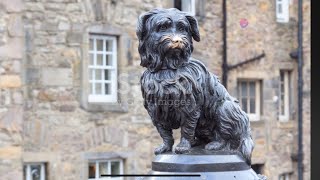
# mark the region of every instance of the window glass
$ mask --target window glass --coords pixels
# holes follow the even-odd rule
[[[116,45],[117,41],[115,36],[97,35],[90,35],[89,46],[90,46],[88,67],[89,71],[88,79],[90,87],[88,87],[90,93],[88,99],[89,102],[116,102],[117,100],[117,56],[117,52]]]
[[[90,171],[88,172],[89,178],[95,178],[96,167],[96,163],[89,163],[88,170]]]

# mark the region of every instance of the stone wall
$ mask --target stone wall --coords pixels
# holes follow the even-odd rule
[[[311,103],[311,75],[311,24],[310,22],[311,4],[310,0],[304,0],[303,3],[303,161],[304,175],[304,179],[311,179],[311,140],[310,142],[311,136]]]
[[[21,159],[22,153],[23,107],[23,93],[22,93],[24,85],[23,80],[23,72],[24,42],[24,38],[22,18],[24,7],[23,2],[16,0],[13,1],[9,0],[0,1],[0,179],[6,179],[11,180],[18,179],[22,179],[22,172]]]

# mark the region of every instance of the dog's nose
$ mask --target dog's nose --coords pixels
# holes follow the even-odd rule
[[[172,40],[174,44],[175,43],[181,43],[183,41],[181,37],[177,36],[174,36]]]

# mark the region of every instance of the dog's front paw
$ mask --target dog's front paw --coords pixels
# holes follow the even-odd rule
[[[191,150],[191,145],[190,141],[186,140],[188,139],[182,138],[180,143],[176,146],[175,151],[175,153],[180,154],[186,153],[189,152],[190,148]]]
[[[224,144],[226,143],[222,142],[215,141],[213,142],[208,143],[205,147],[206,150],[220,150],[226,145]]]
[[[154,151],[155,155],[161,154],[167,152],[171,151],[172,150],[172,146],[166,145],[167,144],[162,144],[162,145],[155,149]]]

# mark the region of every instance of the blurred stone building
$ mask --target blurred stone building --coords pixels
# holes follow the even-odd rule
[[[142,104],[139,78],[144,69],[139,66],[140,60],[137,50],[138,41],[134,32],[138,15],[156,7],[175,7],[194,14],[199,22],[201,41],[195,43],[194,57],[203,61],[212,73],[217,74],[222,80],[222,74],[227,72],[222,67],[225,58],[229,66],[227,88],[230,93],[239,99],[242,107],[250,116],[253,138],[256,144],[253,155],[253,169],[266,175],[271,179],[280,180],[297,179],[298,122],[297,83],[297,60],[289,55],[297,49],[298,0],[272,0],[242,1],[228,0],[226,6],[227,20],[225,29],[223,25],[223,0],[135,0],[129,1],[117,0],[0,0],[0,180],[32,179],[51,180],[75,180],[98,179],[101,174],[120,173],[133,174],[146,173],[150,170],[154,149],[161,141],[158,134]],[[310,0],[303,0],[303,56],[304,60],[303,73],[303,115],[304,179],[310,179]],[[224,51],[223,32],[226,32],[227,52]],[[244,64],[238,64],[252,58],[256,59]],[[175,137],[179,137],[179,131],[175,131]]]

